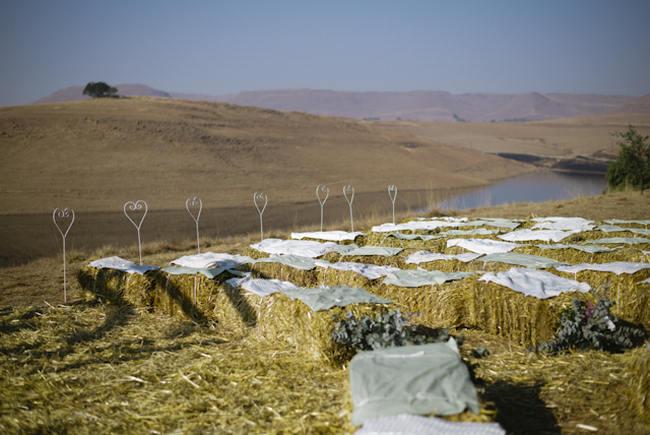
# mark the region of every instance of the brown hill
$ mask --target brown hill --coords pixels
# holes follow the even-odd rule
[[[650,113],[650,93],[626,103],[616,111],[624,113]]]
[[[249,91],[225,95],[212,95],[165,92],[142,85],[118,85],[119,94],[124,95],[156,96],[198,101],[222,102],[288,111],[297,111],[323,115],[390,120],[398,119],[442,122],[469,121],[473,122],[534,121],[580,116],[588,116],[621,111],[626,104],[633,104],[636,98],[627,96],[576,94],[542,94],[534,92],[519,94],[488,94],[482,93],[460,94],[438,91],[382,92],[357,92],[307,89],[284,89]],[[81,99],[81,87],[71,87],[57,92],[36,102],[57,102]]]
[[[34,104],[63,102],[66,101],[74,101],[87,99],[90,97],[83,95],[84,86],[72,86],[56,91],[48,96],[42,98],[35,101]],[[145,96],[169,98],[172,96],[166,92],[158,90],[143,84],[121,84],[115,86],[118,90],[118,95],[129,96]]]
[[[329,184],[335,196],[344,184],[353,184],[358,192],[384,191],[387,184],[396,183],[400,189],[425,189],[476,185],[526,171],[529,167],[476,151],[449,146],[405,132],[387,130],[362,121],[215,103],[144,97],[101,99],[0,108],[0,143],[4,156],[0,165],[0,205],[4,214],[46,212],[65,203],[79,210],[119,210],[126,199],[144,198],[157,208],[178,208],[188,196],[198,194],[213,206],[249,205],[252,191],[266,190],[274,202],[312,201],[314,187],[320,183]]]

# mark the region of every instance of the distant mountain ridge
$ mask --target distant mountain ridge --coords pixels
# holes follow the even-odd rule
[[[480,93],[454,94],[444,91],[362,92],[304,89],[285,89],[246,91],[234,94],[214,95],[165,92],[142,84],[122,84],[116,86],[120,95],[133,95],[228,103],[287,111],[296,111],[322,115],[385,120],[405,120],[451,122],[455,121],[482,122],[521,122],[625,112],[634,113],[650,113],[650,94],[640,97],[615,95],[542,93],[535,92],[516,94],[496,94]],[[82,86],[71,86],[57,91],[46,97],[39,99],[34,103],[48,103],[84,99]]]

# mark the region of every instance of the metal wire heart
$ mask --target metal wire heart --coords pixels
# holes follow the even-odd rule
[[[355,189],[350,185],[345,185],[343,188],[343,193],[346,200],[349,205],[351,205],[354,199]]]
[[[55,208],[53,212],[53,221],[55,225],[60,233],[63,239],[65,239],[75,219],[75,215],[74,210],[67,208],[61,209]],[[63,220],[62,224],[65,224],[66,221],[69,220],[69,222],[65,231],[62,230],[61,227],[57,221],[57,217],[58,218]]]
[[[397,187],[393,184],[388,186],[388,193],[391,200],[394,203],[396,199],[398,190],[397,191]]]
[[[319,184],[316,188],[316,195],[321,206],[323,206],[326,201],[328,198],[330,190],[326,185],[321,185]],[[324,195],[324,198],[321,197],[321,195]]]
[[[146,216],[148,211],[148,207],[147,203],[143,200],[139,200],[135,202],[131,201],[125,202],[123,209],[124,209],[124,213],[127,218],[135,227],[139,231],[143,221]],[[136,224],[134,220],[129,215],[128,211],[135,211],[138,210],[145,210],[140,220],[139,224]]]
[[[255,192],[253,196],[255,206],[257,209],[260,216],[262,215],[266,207],[268,202],[268,198],[266,194],[263,192]],[[260,210],[260,205],[263,201],[263,205]]]
[[[202,209],[202,200],[198,197],[194,197],[192,198],[187,198],[185,203],[187,211],[196,223],[198,223]]]

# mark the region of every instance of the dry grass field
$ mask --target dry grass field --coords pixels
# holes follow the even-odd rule
[[[91,302],[84,298],[74,277],[69,283],[69,304],[62,305],[61,257],[40,258],[23,266],[0,268],[0,428],[5,432],[112,432],[331,433],[350,433],[356,428],[351,424],[348,373],[345,367],[334,367],[304,358],[281,343],[270,342],[227,329],[224,325],[205,326],[194,322],[136,310],[132,307]],[[621,396],[633,392],[639,382],[635,370],[642,370],[647,351],[645,347],[619,354],[591,351],[555,356],[533,353],[511,340],[476,329],[458,328],[451,332],[466,337],[460,354],[472,371],[479,395],[508,433],[580,433],[595,429],[607,433],[647,433],[650,423],[643,416],[643,403],[632,408],[636,396]],[[595,197],[545,203],[512,205],[452,213],[457,215],[517,217],[575,215],[598,219],[634,219],[650,217],[650,194],[623,192]],[[149,264],[164,264],[173,258],[196,252],[191,242],[145,244],[144,261]],[[130,259],[137,259],[137,247],[131,246],[109,246],[90,252],[70,252],[68,259],[69,277],[88,263],[88,259],[117,254]],[[256,236],[203,238],[204,251],[244,253]],[[479,358],[471,352],[478,346],[489,348],[491,356]],[[363,230],[383,221],[381,215],[360,224]],[[286,231],[272,236],[287,237]]]

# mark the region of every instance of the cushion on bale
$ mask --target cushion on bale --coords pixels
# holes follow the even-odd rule
[[[426,262],[441,261],[446,261],[457,260],[463,262],[469,262],[481,256],[482,254],[471,253],[467,253],[454,255],[450,255],[430,252],[431,251],[422,250],[409,255],[405,258],[405,262],[411,264],[417,264]]]
[[[410,234],[398,233],[391,233],[386,237],[391,237],[396,238],[402,240],[421,240],[426,241],[443,238],[441,237],[443,236],[433,235]]]
[[[534,218],[532,221],[539,222],[532,227],[534,229],[561,230],[588,231],[594,229],[593,221],[578,217],[545,217],[543,218]]]
[[[611,252],[620,249],[616,247],[611,248],[603,246],[597,245],[589,245],[567,244],[549,244],[547,245],[541,244],[535,246],[543,250],[549,249],[553,250],[566,249],[573,249],[592,254],[604,252]]]
[[[401,287],[417,287],[434,285],[438,285],[448,281],[463,279],[478,272],[455,272],[447,273],[440,271],[431,271],[418,269],[416,270],[400,270],[389,273],[382,283],[388,285],[393,285]]]
[[[461,413],[467,408],[475,413],[479,413],[479,404],[476,390],[470,379],[468,370],[460,358],[454,338],[450,338],[448,342],[413,346],[396,347],[372,351],[359,352],[351,361],[349,370],[351,396],[354,408],[352,419],[353,424],[359,425],[371,419],[402,414],[424,414],[451,415]]]
[[[404,248],[393,247],[375,246],[363,246],[352,250],[345,253],[346,256],[383,256],[390,257],[399,254]]]
[[[254,262],[250,257],[225,253],[219,253],[207,252],[205,253],[184,256],[171,261],[170,263],[175,265],[196,268],[222,267],[226,269],[231,269],[246,264]]]
[[[600,231],[607,232],[625,232],[625,231],[643,235],[650,236],[650,230],[641,228],[631,227],[622,227],[614,225],[599,225],[596,229]]]
[[[569,236],[581,232],[578,230],[572,230],[568,231],[560,230],[539,230],[521,229],[523,230],[518,230],[502,235],[496,236],[501,239],[512,242],[519,241],[531,241],[536,240],[557,242]]]
[[[380,298],[368,292],[364,289],[345,286],[322,286],[324,287],[306,288],[291,288],[287,287],[280,289],[282,293],[294,299],[298,299],[307,305],[314,311],[320,311],[327,310],[335,306],[345,307],[346,306],[359,303],[388,304],[392,303],[392,300]]]
[[[650,239],[639,237],[615,237],[611,238],[605,238],[589,240],[583,243],[588,244],[632,244],[630,245],[637,244],[643,244],[650,243]]]
[[[527,254],[507,252],[508,253],[498,253],[490,254],[480,258],[480,261],[487,262],[498,262],[517,265],[530,268],[544,268],[555,267],[567,264],[563,262],[559,262],[556,260],[545,257]]]
[[[166,273],[173,275],[193,275],[199,273],[205,276],[210,279],[213,279],[228,269],[223,267],[215,268],[196,268],[180,266],[168,266],[161,269],[161,270]]]
[[[524,268],[512,268],[508,271],[495,273],[490,272],[485,274],[479,278],[479,281],[489,282],[493,282],[497,284],[539,299],[544,299],[556,296],[562,293],[576,290],[584,293],[591,289],[589,284],[563,278],[548,272]]]
[[[365,235],[361,232],[330,231],[319,231],[317,232],[313,232],[291,233],[291,239],[314,239],[332,241],[336,242],[339,241],[345,241],[347,240],[354,241],[357,237]]]
[[[441,236],[446,237],[467,236],[486,235],[490,235],[495,234],[499,232],[498,230],[489,230],[482,228],[478,228],[471,230],[450,230],[440,233]]]
[[[447,247],[458,246],[473,252],[483,254],[487,254],[501,252],[508,252],[520,246],[519,244],[488,239],[449,239],[447,242]]]
[[[559,272],[576,273],[584,270],[588,270],[604,272],[611,272],[618,275],[623,274],[633,274],[641,270],[650,268],[650,263],[630,262],[622,262],[616,262],[593,264],[583,264],[563,266],[555,267]]]
[[[282,292],[287,289],[293,290],[296,289],[300,290],[301,288],[290,282],[276,279],[266,279],[252,278],[250,275],[242,278],[232,278],[226,281],[230,285],[235,288],[240,287],[259,296],[267,296],[277,292]]]
[[[332,242],[320,242],[304,240],[286,240],[270,238],[249,246],[252,248],[269,254],[284,255],[295,255],[313,258],[319,257],[328,252],[333,251],[342,246]]]
[[[455,422],[445,420],[440,418],[406,414],[401,414],[395,416],[379,418],[365,421],[361,429],[355,432],[355,435],[379,435],[383,434],[388,435],[438,435],[442,434],[453,435],[505,435],[505,430],[497,423]]]
[[[332,263],[322,260],[315,260],[315,265],[320,267],[333,269],[343,271],[351,271],[360,274],[369,279],[377,279],[387,275],[389,273],[400,269],[392,266],[383,266],[371,264],[351,262],[340,262]]]
[[[266,258],[262,258],[254,260],[255,263],[280,263],[297,269],[304,270],[313,270],[316,266],[314,258],[288,254],[290,255],[272,255]]]
[[[160,269],[156,266],[144,265],[138,265],[135,263],[121,258],[117,256],[113,256],[92,261],[88,264],[91,267],[103,269],[112,269],[122,271],[131,274],[136,273],[142,275],[148,271]]]

